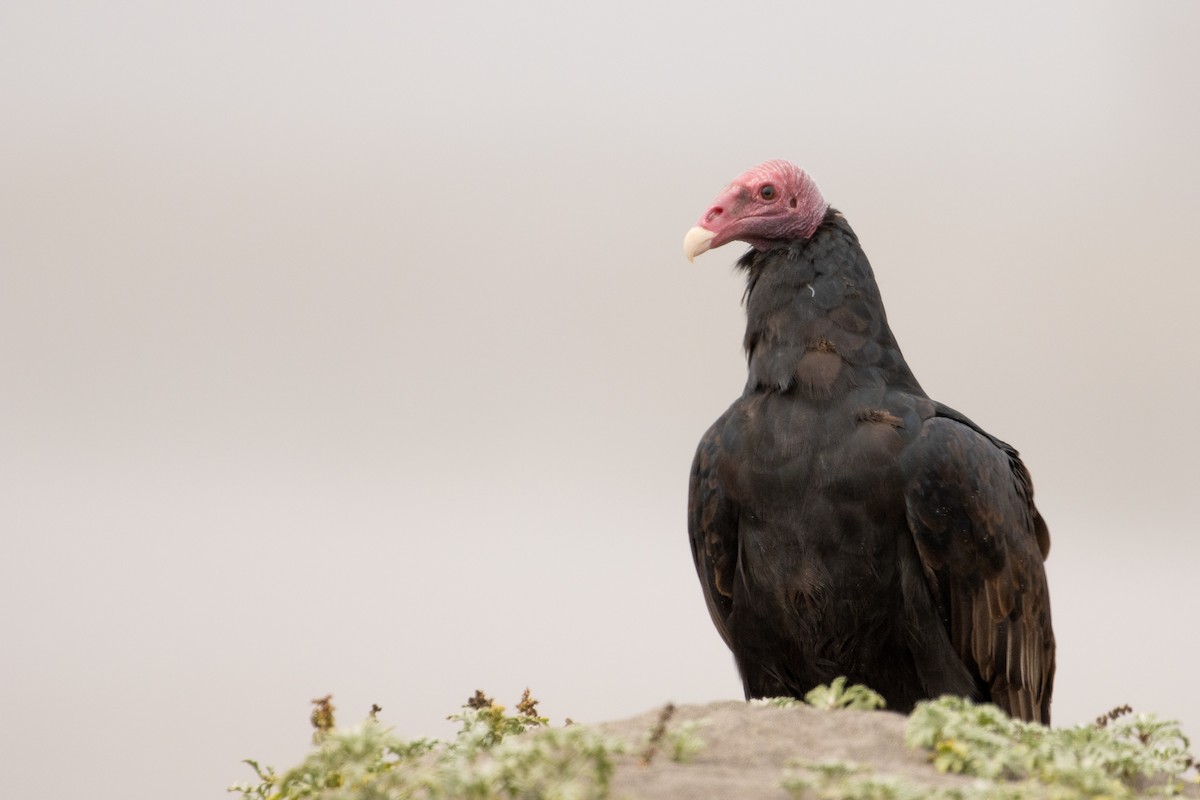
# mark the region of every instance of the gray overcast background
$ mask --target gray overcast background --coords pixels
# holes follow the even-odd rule
[[[449,735],[444,719],[477,687],[511,703],[528,684],[552,717],[597,722],[661,704],[741,696],[733,662],[709,622],[686,544],[684,495],[694,444],[742,387],[740,244],[685,262],[680,241],[712,196],[740,170],[771,157],[801,163],[855,226],[875,266],[895,332],[925,389],[1022,449],[1054,538],[1049,567],[1059,648],[1055,722],[1080,723],[1121,702],[1178,717],[1200,735],[1197,644],[1200,327],[1195,310],[1200,229],[1200,6],[1194,3],[864,4],[713,4],[691,3],[331,4],[310,2],[4,3],[0,8],[0,633],[0,752],[8,796],[222,797],[225,784],[252,777],[241,757],[287,767],[307,749],[309,700],[332,691],[343,723],[362,718],[373,701],[402,733]]]

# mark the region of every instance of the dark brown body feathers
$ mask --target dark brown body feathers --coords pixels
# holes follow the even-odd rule
[[[919,700],[949,693],[995,703],[1019,718],[1048,722],[1054,670],[1054,641],[1043,561],[1050,544],[1045,525],[1033,504],[1030,478],[1016,451],[956,412],[929,399],[911,373],[891,332],[871,267],[848,223],[832,209],[812,237],[745,255],[748,377],[744,393],[706,433],[698,448],[691,477],[689,528],[694,558],[713,621],[736,658],[747,697],[799,695],[842,674],[882,693],[891,708],[906,712]]]

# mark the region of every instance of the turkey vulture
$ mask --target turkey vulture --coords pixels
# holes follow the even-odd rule
[[[908,713],[918,700],[949,694],[994,703],[1015,717],[1047,723],[1056,661],[1044,560],[1049,550],[1048,529],[1033,503],[1031,479],[1016,451],[962,414],[927,397],[906,363],[888,324],[871,266],[847,220],[827,204],[809,174],[787,161],[771,161],[746,171],[723,190],[684,239],[687,259],[736,239],[752,247],[736,264],[745,274],[747,379],[742,394],[703,436],[694,459],[689,488],[689,531],[692,553],[712,620],[734,655],[747,697],[795,696],[841,675],[879,691],[892,709]]]

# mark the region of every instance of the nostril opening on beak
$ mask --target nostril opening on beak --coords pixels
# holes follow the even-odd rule
[[[705,220],[707,222],[711,222],[715,218],[723,214],[723,208],[719,207],[713,207],[707,212]]]

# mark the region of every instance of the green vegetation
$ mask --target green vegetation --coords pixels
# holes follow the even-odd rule
[[[886,701],[882,696],[862,684],[847,685],[847,678],[843,676],[834,679],[829,685],[819,685],[807,693],[802,701],[792,697],[777,697],[753,699],[748,702],[753,706],[789,708],[805,704],[821,710],[853,709],[860,710],[874,710],[886,708]]]
[[[886,702],[882,696],[862,684],[846,686],[847,681],[846,677],[838,677],[827,686],[823,685],[815,687],[805,695],[805,702],[814,707],[821,709],[844,709],[873,710],[885,708]]]
[[[933,766],[942,772],[973,776],[981,779],[966,787],[934,789],[892,776],[876,776],[870,768],[848,762],[830,761],[796,765],[799,769],[786,775],[783,785],[797,797],[840,798],[847,800],[906,800],[925,797],[937,800],[1001,800],[1091,798],[1127,799],[1142,794],[1173,796],[1183,789],[1185,773],[1193,766],[1188,741],[1175,722],[1161,721],[1150,715],[1125,716],[1129,708],[1116,709],[1090,725],[1056,729],[1011,719],[997,707],[952,696],[918,704],[909,718],[904,739],[910,747],[927,751]]]
[[[427,739],[404,740],[394,735],[375,719],[376,708],[365,722],[345,730],[335,729],[330,698],[319,700],[313,714],[316,748],[300,765],[281,775],[248,760],[259,782],[229,787],[245,800],[391,800],[455,798],[527,798],[531,800],[586,800],[607,797],[614,756],[622,746],[583,726],[547,727],[527,689],[514,716],[478,691],[452,718],[462,725],[455,739],[445,743]]]
[[[644,737],[645,745],[642,751],[641,762],[642,766],[648,766],[660,749],[666,746],[670,760],[677,763],[689,763],[704,746],[704,741],[699,735],[699,730],[707,724],[707,720],[689,721],[670,728],[669,723],[676,710],[676,706],[669,702],[662,709],[655,725]]]
[[[398,738],[376,718],[379,708],[373,707],[366,721],[347,729],[336,728],[331,696],[313,701],[314,749],[302,763],[282,774],[247,759],[258,781],[229,787],[244,800],[450,800],[597,800],[608,797],[617,757],[632,750],[624,743],[583,725],[550,726],[527,689],[512,714],[479,691],[451,718],[461,725],[451,741]],[[860,800],[1023,800],[1093,798],[1120,800],[1140,795],[1171,795],[1180,793],[1194,764],[1179,726],[1120,706],[1091,725],[1057,729],[1011,719],[996,707],[946,697],[919,704],[908,719],[905,740],[908,747],[925,752],[937,771],[977,778],[951,787],[935,787],[898,776],[876,774],[871,767],[844,761],[793,762],[781,784],[797,798]],[[681,765],[691,761],[705,746],[698,733],[708,720],[674,722],[675,706],[667,704],[642,740],[638,762],[645,768],[659,755]],[[840,679],[809,692],[804,702],[821,710],[883,708],[880,695]],[[801,704],[793,698],[770,698],[750,705],[788,708]]]

